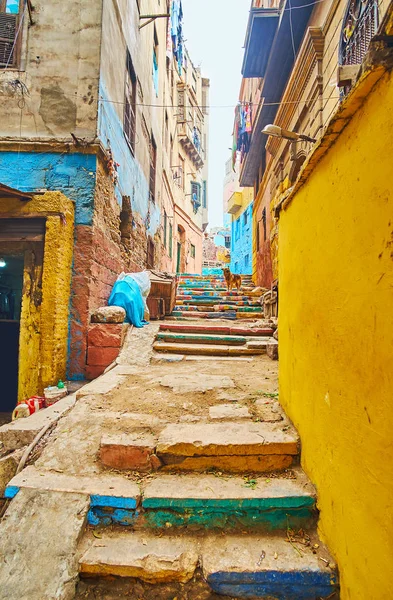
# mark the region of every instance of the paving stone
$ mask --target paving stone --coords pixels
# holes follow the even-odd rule
[[[51,492],[29,489],[22,489],[11,503],[0,525],[0,553],[3,558],[3,566],[0,570],[0,600],[18,599],[35,600],[53,599],[62,600],[73,600],[75,593],[75,588],[78,576],[77,545],[84,527],[89,506],[89,496],[84,494]]]
[[[113,306],[105,306],[97,309],[92,313],[91,318],[91,323],[108,323],[121,324],[125,321],[126,314],[125,310],[121,307]]]
[[[112,370],[104,374],[97,379],[91,382],[79,389],[76,393],[77,399],[84,396],[91,395],[106,394],[126,380],[126,376],[120,375],[113,368]]]
[[[210,419],[215,420],[229,420],[246,419],[251,417],[247,407],[237,404],[234,403],[230,404],[222,404],[214,406],[209,408],[209,415]]]
[[[261,399],[257,399],[254,405],[257,415],[265,422],[278,422],[283,420],[283,412],[279,403]]]
[[[202,544],[201,557],[204,576],[214,592],[238,598],[248,597],[271,598],[282,600],[313,600],[318,597],[327,597],[337,590],[337,576],[334,567],[329,567],[308,549],[303,547],[299,554],[286,540],[285,535],[277,535],[251,536],[228,535],[217,540],[217,536],[207,536]]]
[[[157,537],[147,534],[133,533],[131,539],[129,534],[118,534],[112,537],[105,535],[98,541],[96,540],[83,556],[80,561],[80,570],[82,574],[101,576],[109,575],[138,578],[146,582],[157,583],[176,581],[186,583],[193,577],[198,564],[198,547],[194,540],[184,537]]]
[[[101,438],[100,453],[100,460],[106,466],[118,469],[126,469],[142,471],[148,471],[152,469],[157,469],[162,464],[155,454],[155,450],[157,442],[156,438],[150,434],[144,432],[142,433],[118,434],[110,435],[106,434]]]
[[[160,434],[157,446],[157,454],[161,455],[194,456],[242,456],[274,454],[289,454],[294,455],[298,454],[298,437],[294,429],[290,428],[285,431],[275,424],[259,423],[223,423],[209,424],[170,424]]]
[[[231,388],[235,387],[233,380],[227,376],[213,375],[198,373],[193,374],[183,374],[179,375],[175,374],[167,375],[162,377],[157,380],[162,386],[172,388],[175,393],[202,392],[218,388]]]
[[[30,444],[41,429],[50,422],[54,422],[58,417],[66,412],[75,404],[76,398],[76,394],[70,394],[49,407],[32,414],[28,417],[15,420],[0,427],[0,441],[2,449],[6,451],[11,451],[25,446]]]

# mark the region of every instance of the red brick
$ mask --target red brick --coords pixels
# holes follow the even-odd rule
[[[104,435],[101,440],[100,453],[101,462],[106,466],[113,468],[142,471],[148,471],[157,469],[161,466],[161,462],[155,454],[156,439],[152,435],[143,433],[135,433],[133,434],[111,435]]]
[[[85,376],[87,380],[93,380],[102,375],[106,367],[104,366],[97,366],[87,365],[85,371]]]
[[[105,347],[99,347],[89,346],[87,353],[87,364],[95,366],[103,366],[105,367],[111,364],[117,357],[119,353],[119,348]]]
[[[100,324],[96,324],[89,326],[88,337],[88,346],[120,348],[122,335],[122,324],[109,324],[102,323]]]

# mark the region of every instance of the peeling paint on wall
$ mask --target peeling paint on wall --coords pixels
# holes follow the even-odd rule
[[[101,81],[100,88],[100,94],[98,135],[104,147],[110,146],[114,160],[119,165],[117,169],[118,177],[115,190],[118,201],[121,207],[123,196],[129,196],[131,200],[131,208],[134,213],[139,213],[147,226],[148,232],[153,237],[160,224],[160,211],[158,206],[149,200],[149,184],[141,166],[132,154],[124,137],[123,125],[111,102],[107,101],[110,96],[106,93],[105,84]]]
[[[96,156],[92,155],[79,153],[71,154],[44,152],[0,152],[0,181],[4,184],[25,191],[36,191],[40,190],[61,191],[66,196],[75,202],[75,218],[76,224],[91,225],[93,217],[94,194],[96,174]]]

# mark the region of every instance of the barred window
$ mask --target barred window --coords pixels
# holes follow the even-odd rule
[[[352,65],[361,64],[369,46],[371,40],[378,28],[378,3],[374,0],[350,0],[343,23],[340,48],[340,65]]]

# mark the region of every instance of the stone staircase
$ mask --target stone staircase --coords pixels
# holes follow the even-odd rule
[[[181,275],[178,286],[176,306],[168,323],[161,324],[153,347],[156,353],[170,354],[173,358],[186,355],[193,356],[244,357],[267,353],[273,358],[277,358],[277,342],[272,337],[274,330],[269,324],[263,327],[251,327],[252,320],[264,319],[259,300],[259,294],[252,294],[254,286],[249,276],[243,276],[242,289],[228,292],[223,277],[211,277],[195,275]],[[220,321],[236,321],[237,325],[214,324],[196,323],[200,319],[220,319]],[[173,319],[183,323],[172,323]]]
[[[300,441],[297,432],[282,410],[275,392],[255,391],[256,397],[249,398],[243,364],[234,362],[226,371],[225,356],[218,356],[215,362],[130,366],[119,365],[88,386],[73,411],[59,426],[54,444],[55,450],[48,448],[45,461],[40,460],[14,477],[6,489],[5,496],[31,508],[31,519],[37,519],[31,493],[43,514],[49,497],[54,505],[70,506],[64,518],[76,549],[69,562],[80,577],[75,600],[130,598],[135,600],[230,600],[253,598],[268,600],[339,600],[338,568],[317,535],[318,513],[316,491],[300,466]],[[272,329],[264,325],[252,329],[241,323],[229,321],[218,324],[189,320],[185,323],[162,323],[154,344],[177,344],[182,348],[226,346],[230,349],[245,349],[253,340],[260,344],[271,339]],[[249,367],[249,378],[255,371],[261,388],[276,366],[263,356],[255,356]],[[116,392],[122,386],[128,386],[128,402],[117,405]],[[195,416],[190,408],[190,400],[201,405],[209,390],[211,395]],[[141,414],[129,411],[132,397],[138,397]],[[57,550],[60,566],[64,560],[60,537]],[[23,547],[27,522],[17,541]],[[86,428],[89,432],[88,440],[79,441]],[[10,536],[15,525],[12,519],[9,523]],[[173,342],[173,335],[182,336],[178,342]],[[220,335],[222,343],[217,345],[215,337]],[[62,462],[68,452],[73,458]]]
[[[179,276],[176,304],[172,317],[178,320],[197,318],[216,319],[220,318],[233,320],[240,319],[260,319],[264,317],[259,300],[259,295],[253,296],[251,292],[255,287],[250,276],[242,276],[242,287],[238,292],[235,288],[228,293],[224,276],[207,276],[183,274]]]

